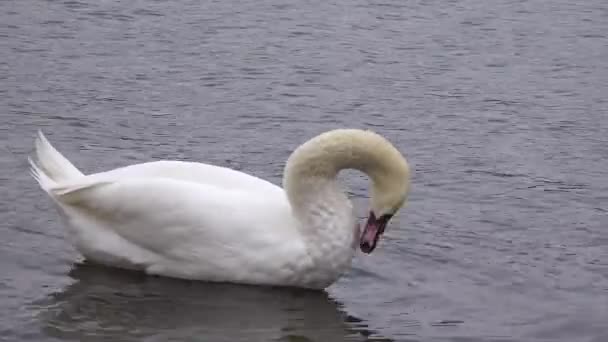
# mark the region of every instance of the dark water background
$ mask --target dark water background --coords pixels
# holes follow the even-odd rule
[[[0,7],[0,341],[313,341],[368,340],[381,341],[608,341],[608,2],[604,0],[440,1],[371,0],[337,1],[191,1],[73,1],[1,0]],[[390,138],[407,156],[414,172],[410,205],[391,226],[379,249],[372,256],[358,256],[353,270],[325,293],[185,282],[75,264],[79,257],[66,240],[65,232],[52,205],[28,174],[26,160],[38,128],[83,171],[90,172],[161,158],[201,161],[237,168],[279,183],[285,159],[298,144],[318,133],[336,127],[371,128]],[[349,172],[344,176],[364,216],[367,182],[361,175]]]

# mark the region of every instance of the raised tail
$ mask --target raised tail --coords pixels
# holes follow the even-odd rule
[[[36,155],[36,161],[29,158],[31,169],[31,173],[43,189],[47,190],[56,184],[65,181],[83,176],[83,174],[69,161],[54,148],[40,130],[35,143]]]

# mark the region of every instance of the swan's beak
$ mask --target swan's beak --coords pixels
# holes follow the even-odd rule
[[[383,233],[388,222],[393,215],[387,214],[383,215],[378,219],[372,211],[370,214],[360,239],[360,247],[361,251],[368,254],[372,252],[375,248],[377,244],[379,238]]]

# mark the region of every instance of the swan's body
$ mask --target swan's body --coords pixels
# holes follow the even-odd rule
[[[350,202],[335,181],[336,174],[343,168],[373,169],[369,156],[357,151],[361,144],[369,144],[396,164],[383,167],[369,176],[374,180],[374,191],[388,191],[385,187],[399,186],[399,194],[379,199],[377,211],[396,211],[405,199],[409,182],[406,162],[388,142],[374,133],[355,130],[340,130],[326,133],[306,143],[296,150],[287,163],[283,189],[264,180],[231,169],[199,163],[172,161],[162,161],[138,164],[96,174],[84,175],[50,145],[41,133],[36,143],[37,162],[32,162],[32,172],[42,188],[50,195],[66,218],[75,247],[86,259],[111,266],[140,270],[150,274],[197,280],[323,288],[331,284],[348,269],[358,244],[360,234]],[[385,184],[379,177],[386,177],[394,184]],[[404,176],[398,185],[392,177]]]

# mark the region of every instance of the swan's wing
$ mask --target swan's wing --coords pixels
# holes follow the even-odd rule
[[[159,177],[211,185],[217,187],[227,189],[232,189],[244,191],[253,191],[268,192],[279,194],[283,192],[281,188],[265,180],[230,168],[195,162],[175,161],[167,161],[165,160],[132,165],[97,174],[95,176],[106,178],[159,178]]]
[[[272,195],[223,189],[207,185],[165,178],[134,178],[106,179],[91,176],[80,178],[78,183],[59,185],[50,190],[57,200],[70,211],[86,217],[96,225],[112,231],[131,243],[165,259],[174,260],[181,265],[196,263],[209,274],[232,273],[261,267],[272,271],[281,268],[282,254],[291,255],[303,248],[292,220],[288,203],[284,195]]]

